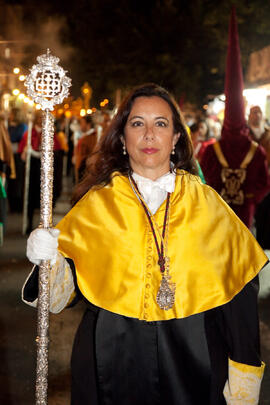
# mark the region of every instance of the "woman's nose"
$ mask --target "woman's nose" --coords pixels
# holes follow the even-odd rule
[[[145,136],[144,134],[145,139],[150,140],[154,139],[154,133],[153,128],[149,126],[150,127],[146,127]]]

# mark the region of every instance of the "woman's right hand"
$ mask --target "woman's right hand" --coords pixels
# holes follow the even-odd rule
[[[58,229],[52,228],[50,229],[38,228],[31,232],[27,241],[27,245],[26,254],[28,258],[33,264],[40,265],[42,260],[50,260],[51,265],[55,264],[57,256],[58,238],[60,232]]]

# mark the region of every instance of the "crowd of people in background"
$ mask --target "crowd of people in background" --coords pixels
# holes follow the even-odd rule
[[[95,114],[69,119],[64,117],[56,118],[55,123],[54,152],[54,173],[53,206],[61,194],[63,174],[72,177],[74,185],[81,181],[91,156],[105,135],[112,118],[112,111],[99,111]],[[270,249],[270,238],[269,234],[270,224],[270,185],[269,181],[270,165],[270,129],[265,122],[261,109],[257,106],[252,106],[245,124],[248,131],[246,139],[258,143],[260,146],[250,164],[244,191],[247,195],[245,205],[234,205],[234,201],[226,200],[250,229],[256,229],[257,239],[265,249]],[[0,238],[3,239],[3,227],[8,212],[22,213],[24,203],[25,165],[28,132],[27,123],[21,119],[19,109],[13,108],[10,112],[6,126],[3,120],[0,126],[0,174]],[[188,113],[186,117],[187,129],[192,141],[201,179],[217,190],[224,197],[224,189],[221,177],[220,163],[215,150],[220,143],[228,161],[233,161],[237,155],[236,151],[235,138],[230,142],[227,138],[224,147],[224,135],[221,130],[222,126],[218,119],[210,117],[191,117]],[[40,205],[40,148],[42,124],[42,113],[38,110],[34,117],[31,138],[31,155],[27,209],[27,235],[33,228],[33,219],[35,211]],[[241,210],[247,210],[247,213],[241,216]],[[267,166],[267,170],[263,169]]]

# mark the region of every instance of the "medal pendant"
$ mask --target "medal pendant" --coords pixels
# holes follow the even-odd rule
[[[170,277],[171,276],[163,276],[161,282],[159,290],[157,294],[157,298],[156,299],[158,304],[160,308],[164,310],[168,310],[172,308],[174,304],[175,300],[175,284],[169,281]]]

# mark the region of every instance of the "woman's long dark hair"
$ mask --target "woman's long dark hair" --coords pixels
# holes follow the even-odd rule
[[[193,174],[197,174],[197,166],[193,158],[193,149],[191,141],[187,133],[181,113],[173,97],[163,88],[155,84],[149,83],[135,88],[123,101],[101,141],[98,149],[95,153],[89,160],[87,169],[84,178],[75,188],[72,199],[74,205],[88,190],[94,186],[104,186],[110,182],[114,172],[119,172],[124,175],[127,176],[131,169],[128,155],[123,155],[123,145],[120,137],[124,135],[124,129],[135,99],[139,97],[152,97],[156,96],[161,98],[167,102],[171,108],[173,117],[174,133],[180,133],[179,139],[175,147],[175,154],[171,155],[171,160],[174,164],[175,169],[183,169]]]

